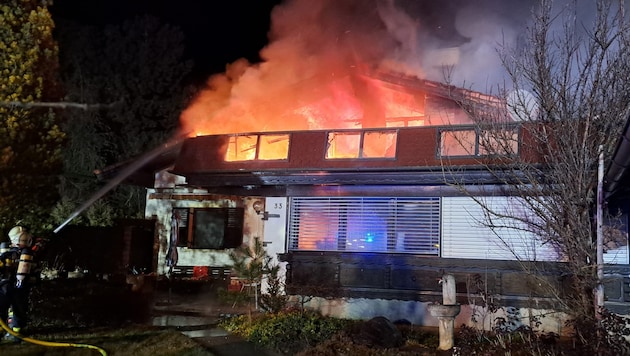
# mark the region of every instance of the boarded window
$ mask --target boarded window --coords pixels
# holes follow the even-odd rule
[[[439,250],[439,221],[440,205],[439,198],[362,197],[296,197],[291,199],[291,205],[289,233],[289,249],[296,250],[353,251],[358,252],[394,252],[432,254],[437,255]]]

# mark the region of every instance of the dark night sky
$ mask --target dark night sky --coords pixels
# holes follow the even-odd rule
[[[395,63],[393,70],[416,74],[431,80],[443,80],[442,66],[444,61],[459,61],[451,74],[453,82],[474,85],[476,90],[483,90],[505,79],[495,50],[498,42],[518,43],[530,6],[537,0],[396,0],[392,1],[364,0],[229,0],[54,0],[51,12],[58,27],[66,20],[89,24],[102,24],[117,23],[141,14],[150,14],[182,29],[186,37],[186,54],[196,62],[191,79],[197,82],[206,80],[211,74],[224,73],[227,65],[243,57],[251,63],[260,62],[259,52],[268,45],[272,8],[283,3],[281,11],[274,12],[274,43],[265,50],[267,78],[280,78],[322,70],[334,60],[345,63],[350,59],[372,64]],[[438,50],[458,46],[457,55],[446,55]]]
[[[164,22],[181,27],[186,37],[186,51],[195,62],[195,72],[200,76],[224,71],[225,65],[241,58],[246,58],[253,63],[259,60],[258,53],[267,43],[267,34],[269,29],[270,11],[282,0],[232,0],[228,1],[180,0],[55,0],[50,10],[58,26],[66,19],[81,23],[98,25],[116,23],[140,14],[151,14],[161,18]]]

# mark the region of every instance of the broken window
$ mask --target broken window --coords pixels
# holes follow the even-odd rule
[[[257,145],[258,141],[258,135],[236,135],[234,136],[230,136],[227,151],[226,161],[237,161],[254,160],[256,156]]]
[[[230,136],[225,161],[270,160],[282,160],[288,158],[289,140],[290,134],[256,134],[254,135],[236,135]]]
[[[259,136],[259,143],[258,160],[282,160],[288,158],[289,142],[289,134],[275,135],[268,135],[264,134]]]

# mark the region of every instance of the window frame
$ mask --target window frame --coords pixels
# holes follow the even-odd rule
[[[333,160],[356,159],[366,160],[381,159],[396,159],[397,153],[397,147],[400,128],[383,128],[381,129],[357,130],[331,130],[326,132],[326,141],[325,160]],[[366,136],[368,136],[376,133],[380,133],[393,136],[392,146],[394,147],[393,153],[388,153],[389,151],[386,147],[385,151],[385,155],[381,156],[368,155],[366,152]],[[334,148],[333,142],[336,137],[342,137],[345,136],[358,136],[358,147],[352,147],[354,154],[337,158],[335,154],[329,154]],[[331,137],[332,134],[335,137]]]
[[[292,136],[290,133],[276,132],[271,132],[269,133],[245,133],[228,135],[228,141],[224,159],[225,162],[235,162],[258,161],[288,161]],[[268,147],[263,140],[266,137],[278,137],[277,140],[282,141],[286,136],[286,151],[284,156],[280,158],[261,158],[261,148]],[[247,139],[252,139],[253,142],[247,150],[252,150],[254,153],[241,155],[243,151],[238,152],[238,141],[240,138]],[[240,157],[245,156],[245,159]]]
[[[193,249],[222,250],[239,247],[243,242],[244,214],[244,208],[222,207],[205,207],[203,208],[173,208],[173,214],[179,214],[179,220],[177,246]],[[211,236],[212,239],[221,239],[220,244],[211,245],[201,244],[199,236],[200,230],[195,225],[203,213],[207,213],[210,217],[222,219],[223,224],[221,227],[222,236]],[[210,241],[206,235],[205,241]]]
[[[289,251],[320,251],[418,254],[440,256],[441,225],[440,221],[441,209],[441,199],[437,197],[291,197],[289,204],[288,228],[287,233]],[[372,240],[368,241],[369,236]]]
[[[437,158],[442,158],[446,157],[451,158],[476,157],[512,157],[516,156],[520,153],[521,139],[522,138],[520,125],[499,125],[492,127],[467,126],[461,127],[447,127],[438,129],[437,134],[437,150],[436,154]],[[474,134],[474,142],[468,142],[472,144],[470,148],[472,152],[469,154],[459,154],[462,150],[466,151],[466,147],[461,144],[455,148],[456,153],[452,154],[444,153],[445,149],[445,134],[453,134],[458,132]],[[483,137],[489,133],[499,130],[504,134],[511,132],[512,138],[502,141],[503,135],[499,136],[499,139],[493,139],[493,135],[487,136],[497,142],[499,148],[502,145],[506,147],[508,142],[512,142],[509,152],[500,153],[496,151],[487,153],[485,148],[487,144],[482,143]],[[449,140],[459,140],[453,136]]]

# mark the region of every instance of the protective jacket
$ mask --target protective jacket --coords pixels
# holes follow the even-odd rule
[[[33,255],[33,250],[29,247],[20,248],[18,247],[13,247],[0,255],[0,287],[5,293],[8,288],[28,288],[32,284],[30,272],[18,286],[18,269],[20,261],[20,257],[24,254]]]
[[[12,247],[7,251],[0,254],[0,316],[14,331],[19,332],[21,328],[25,327],[27,323],[29,303],[29,294],[33,281],[32,264],[33,252],[31,247]],[[12,317],[9,319],[9,310],[12,310]]]

